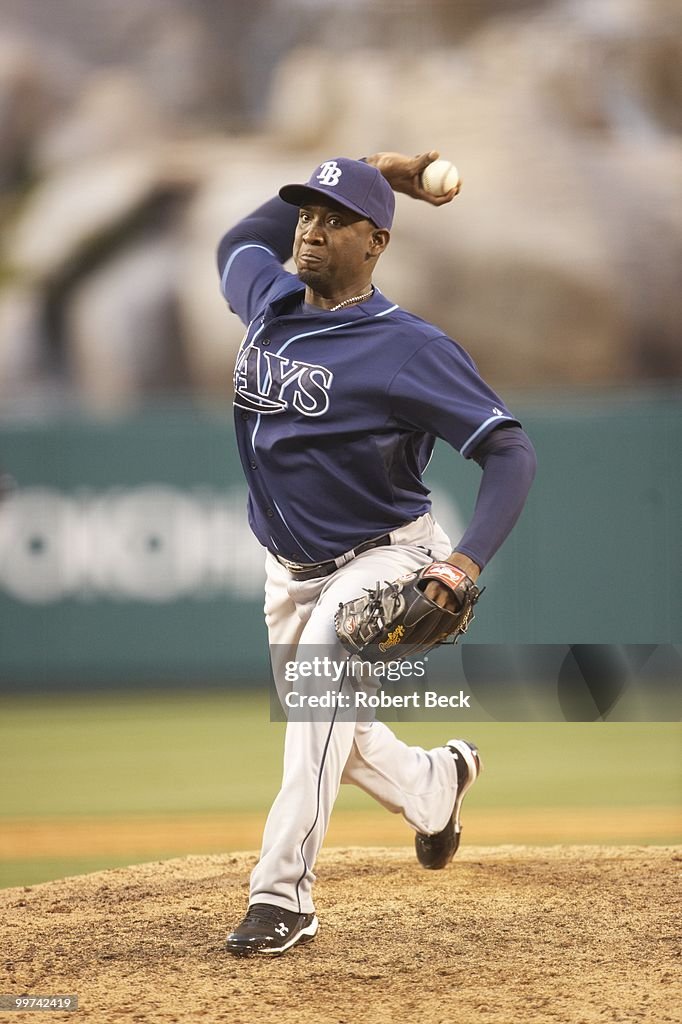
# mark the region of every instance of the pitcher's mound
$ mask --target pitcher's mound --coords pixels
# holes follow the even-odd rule
[[[352,848],[327,850],[319,860],[316,895],[320,929],[316,941],[280,957],[231,958],[221,947],[226,933],[241,919],[247,903],[247,879],[256,855],[197,856],[118,869],[0,893],[0,942],[3,952],[3,994],[78,995],[78,1013],[50,1012],[50,1020],[104,1024],[224,1021],[233,1024],[382,1024],[386,1022],[493,1024],[677,1022],[680,1004],[677,887],[682,847],[464,847],[447,870],[433,873],[419,868],[411,850]],[[12,1013],[12,1022],[37,1019]]]

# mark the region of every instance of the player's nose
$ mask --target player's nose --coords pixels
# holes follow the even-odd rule
[[[317,218],[311,218],[305,225],[302,232],[302,239],[310,244],[320,244],[324,239],[324,235],[323,224],[321,220]]]

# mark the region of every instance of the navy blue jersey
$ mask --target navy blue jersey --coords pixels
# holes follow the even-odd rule
[[[275,199],[231,230],[220,245],[219,264],[224,296],[247,326],[234,369],[236,437],[249,488],[249,521],[258,540],[274,553],[301,563],[316,562],[338,556],[362,542],[413,520],[430,509],[429,491],[421,478],[439,436],[467,458],[490,431],[504,422],[517,423],[497,394],[481,379],[469,354],[439,329],[391,302],[377,289],[368,301],[333,312],[304,305],[305,285],[282,267],[293,239],[292,209]]]

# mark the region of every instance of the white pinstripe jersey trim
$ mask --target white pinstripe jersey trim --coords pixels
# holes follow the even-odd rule
[[[473,432],[460,449],[460,454],[465,456],[466,449],[471,447],[476,439],[485,429],[491,422],[503,422],[507,420],[515,420],[512,416],[496,414],[487,419]]]

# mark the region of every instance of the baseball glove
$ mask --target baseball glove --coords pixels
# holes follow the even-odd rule
[[[463,571],[447,562],[435,562],[382,587],[378,581],[374,589],[365,590],[365,595],[340,605],[334,617],[335,629],[341,643],[350,653],[360,655],[363,660],[373,662],[397,660],[426,652],[436,645],[456,641],[467,629],[473,617],[473,608],[482,592]],[[431,580],[437,580],[450,589],[457,603],[456,611],[449,611],[426,597],[424,591]]]

